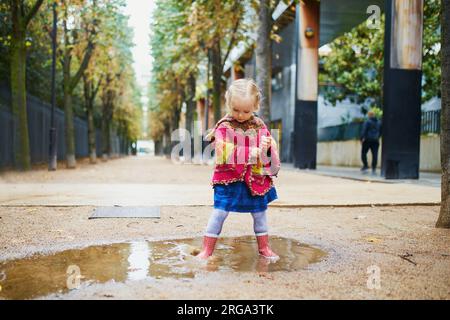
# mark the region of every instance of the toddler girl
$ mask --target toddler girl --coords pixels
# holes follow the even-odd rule
[[[278,255],[272,251],[269,245],[266,212],[268,203],[278,198],[276,190],[273,184],[272,176],[276,176],[280,168],[280,164],[278,152],[275,142],[262,119],[253,113],[259,110],[261,98],[260,90],[254,81],[249,79],[241,79],[233,82],[227,91],[225,96],[228,112],[216,125],[214,130],[205,138],[215,143],[216,162],[212,182],[214,193],[214,209],[210,217],[203,240],[203,247],[198,256],[204,260],[212,255],[224,222],[230,212],[246,212],[252,214],[257,241],[260,255],[273,260],[279,259]]]

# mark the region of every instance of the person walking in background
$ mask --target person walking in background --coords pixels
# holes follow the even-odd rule
[[[364,122],[362,131],[361,135],[362,149],[361,157],[363,164],[361,171],[365,172],[369,169],[367,161],[367,154],[370,148],[372,156],[372,174],[376,174],[376,172],[379,144],[379,139],[381,135],[381,121],[377,119],[373,111],[368,111],[368,119]]]

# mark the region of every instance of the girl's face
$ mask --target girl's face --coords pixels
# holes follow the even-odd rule
[[[244,122],[250,119],[255,109],[255,102],[256,102],[254,97],[241,97],[237,96],[232,98],[230,104],[230,108],[231,116],[239,122]]]

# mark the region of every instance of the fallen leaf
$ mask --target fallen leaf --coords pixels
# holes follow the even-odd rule
[[[259,277],[261,277],[266,278],[270,280],[274,280],[273,276],[270,275],[266,273],[259,273]]]
[[[137,222],[131,222],[127,224],[127,227],[130,227],[130,225],[135,224],[140,224]]]
[[[367,240],[365,241],[373,243],[378,243],[382,242],[382,240],[374,237],[370,237],[365,239]]]

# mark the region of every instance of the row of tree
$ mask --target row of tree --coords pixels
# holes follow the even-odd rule
[[[95,128],[101,126],[103,134],[103,155],[111,154],[110,134],[113,126],[118,133],[129,141],[135,141],[139,134],[140,99],[132,67],[131,42],[132,31],[128,26],[128,20],[121,10],[125,3],[121,0],[9,0],[0,4],[0,52],[0,69],[3,79],[10,83],[12,102],[11,110],[18,121],[15,161],[18,168],[25,170],[30,169],[30,155],[26,97],[30,93],[49,103],[51,94],[52,24],[53,19],[52,6],[56,2],[58,22],[57,29],[57,104],[63,107],[65,114],[65,139],[67,167],[72,168],[76,167],[75,150],[74,115],[87,117],[90,158],[92,163],[96,163]]]
[[[253,46],[256,50],[256,79],[263,91],[263,104],[261,108],[261,116],[266,120],[270,119],[271,58],[271,42],[276,36],[272,18],[273,11],[281,1],[267,0],[246,0],[242,1],[232,0],[157,0],[153,16],[151,44],[153,67],[149,93],[151,97],[150,114],[150,135],[154,141],[170,140],[170,133],[178,127],[182,106],[186,105],[186,129],[191,131],[196,100],[205,96],[205,92],[211,91],[211,99],[215,122],[221,118],[221,99],[225,88],[223,74],[225,65],[233,48],[238,45]],[[206,89],[200,91],[196,88]]]

